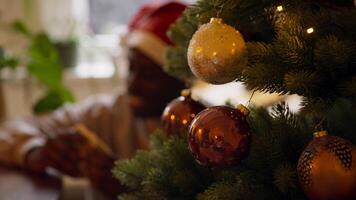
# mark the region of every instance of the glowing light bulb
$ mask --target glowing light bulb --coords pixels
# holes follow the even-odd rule
[[[276,10],[279,12],[283,11],[284,9],[282,5],[279,6],[278,5]]]
[[[308,28],[307,31],[307,33],[310,34],[314,32],[314,28],[310,27],[312,28]]]

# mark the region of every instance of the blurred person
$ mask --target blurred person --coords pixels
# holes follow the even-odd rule
[[[165,106],[170,100],[179,95],[180,90],[184,88],[184,83],[164,73],[162,66],[164,62],[164,51],[167,46],[172,44],[166,35],[168,28],[181,14],[185,8],[184,4],[174,1],[154,1],[144,6],[133,18],[129,26],[129,32],[126,38],[126,42],[129,48],[130,77],[126,94],[91,97],[83,102],[71,105],[67,105],[51,113],[30,118],[6,122],[2,126],[0,132],[0,162],[11,167],[17,167],[35,173],[44,174],[49,167],[53,168],[64,174],[76,177],[88,177],[94,185],[108,194],[115,195],[125,189],[117,181],[112,178],[111,170],[116,159],[123,159],[130,158],[137,149],[147,149],[149,133],[160,126],[159,118]]]

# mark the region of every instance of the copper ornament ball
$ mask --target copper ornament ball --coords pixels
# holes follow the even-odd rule
[[[191,98],[191,94],[189,90],[183,90],[181,96],[175,99],[168,104],[165,109],[162,115],[162,122],[163,128],[168,135],[175,136],[179,136],[181,137],[187,135],[189,125],[196,115],[200,112],[205,109],[205,106]]]
[[[198,114],[191,124],[189,132],[189,149],[198,163],[201,165],[213,168],[223,168],[235,165],[241,162],[241,161],[247,154],[250,144],[250,137],[251,137],[249,124],[246,119],[247,113],[245,108],[243,111],[233,108],[225,106],[215,106],[207,109]]]
[[[326,131],[315,133],[315,138],[310,142],[300,157],[298,165],[298,173],[299,181],[306,194],[310,200],[356,200],[356,147],[350,142],[342,138],[328,135]]]

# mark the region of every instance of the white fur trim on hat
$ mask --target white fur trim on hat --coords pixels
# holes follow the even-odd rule
[[[149,32],[138,30],[130,33],[129,34],[127,38],[127,45],[130,47],[135,47],[143,52],[143,53],[154,61],[161,66],[163,66],[165,62],[164,54],[166,49],[168,45],[158,37],[155,35]]]

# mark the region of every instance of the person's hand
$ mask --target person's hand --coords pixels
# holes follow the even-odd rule
[[[53,137],[48,139],[45,145],[42,149],[42,157],[46,166],[51,167],[55,169],[64,174],[69,175],[74,177],[78,177],[82,176],[82,174],[79,167],[80,163],[83,158],[82,152],[85,152],[84,148],[87,147],[85,138],[80,135],[75,128],[69,128],[62,132],[57,134]]]
[[[94,186],[100,190],[104,193],[112,197],[116,197],[116,196],[124,191],[124,187],[120,184],[118,180],[113,177],[112,170],[114,166],[115,160],[112,156],[108,156],[101,148],[91,149],[90,155],[80,162],[80,170],[84,176],[89,178],[93,186]]]
[[[118,180],[114,179],[111,173],[111,170],[114,164],[115,158],[110,150],[95,134],[91,132],[83,126],[80,125],[72,128],[63,129],[47,140],[46,144],[42,147],[32,150],[27,157],[28,163],[35,169],[42,169],[48,167],[54,168],[64,174],[76,177],[86,177],[90,179],[94,186],[98,187],[100,189],[105,193],[111,195],[116,195],[121,192],[123,187],[119,184]]]
[[[55,169],[64,174],[76,177],[81,176],[79,169],[79,162],[81,157],[80,150],[85,142],[84,138],[78,134],[76,132],[74,128],[67,128],[65,129],[60,129],[60,132],[57,132],[47,139],[43,146],[37,146],[28,152],[25,157],[25,165],[27,169],[32,172],[39,173],[45,173],[47,168],[51,167]]]

